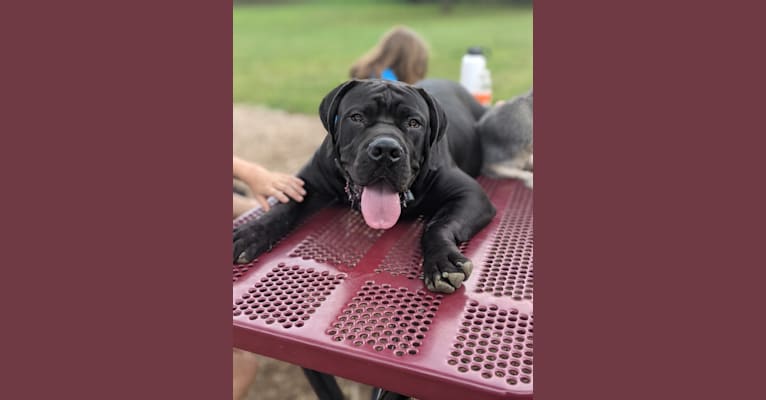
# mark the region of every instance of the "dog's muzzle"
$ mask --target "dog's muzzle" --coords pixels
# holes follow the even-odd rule
[[[392,138],[387,136],[382,136],[373,140],[367,147],[367,153],[370,159],[377,162],[394,163],[398,162],[402,158],[404,151],[399,142]]]

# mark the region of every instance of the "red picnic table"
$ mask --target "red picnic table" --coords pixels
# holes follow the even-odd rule
[[[450,295],[429,292],[422,283],[420,240],[424,220],[400,221],[390,230],[376,230],[368,227],[358,212],[342,208],[325,209],[312,216],[273,248],[249,264],[233,266],[233,338],[235,347],[325,373],[342,377],[420,399],[531,399],[533,391],[533,230],[532,191],[516,180],[497,180],[481,177],[479,181],[498,211],[491,223],[460,248],[474,264],[474,271],[463,287]],[[235,226],[262,215],[262,211],[257,208],[235,221]]]

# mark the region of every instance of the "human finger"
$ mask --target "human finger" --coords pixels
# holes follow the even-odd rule
[[[301,187],[304,186],[304,181],[301,179],[295,176],[290,176],[290,180],[295,184],[301,186]]]
[[[271,193],[271,195],[277,198],[280,202],[285,203],[289,202],[289,198],[280,190],[276,188],[272,188]]]
[[[255,199],[256,199],[263,209],[266,212],[270,210],[270,206],[265,196],[259,195],[254,195]]]
[[[302,202],[304,198],[303,195],[305,192],[304,190],[302,195],[299,191],[300,187],[296,188],[295,186],[289,185],[285,185],[281,188],[282,192],[291,198],[298,202]]]

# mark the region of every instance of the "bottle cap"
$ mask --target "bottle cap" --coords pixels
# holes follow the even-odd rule
[[[473,55],[484,55],[483,50],[481,47],[475,46],[468,48],[468,49],[466,54]]]

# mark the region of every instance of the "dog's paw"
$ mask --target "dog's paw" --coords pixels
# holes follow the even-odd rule
[[[470,260],[457,251],[450,251],[442,254],[424,258],[423,268],[424,276],[424,283],[429,290],[435,292],[452,293],[462,286],[462,283],[469,278],[473,269],[473,265]]]
[[[250,262],[265,251],[269,249],[270,245],[266,231],[264,227],[256,221],[252,221],[235,229],[233,233],[233,262],[237,264],[245,264]]]

